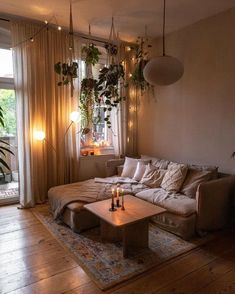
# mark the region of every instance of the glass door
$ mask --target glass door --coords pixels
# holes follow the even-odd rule
[[[0,153],[0,157],[7,165],[9,169],[0,161],[0,205],[5,204],[9,204],[14,202],[18,202],[19,198],[19,191],[18,187],[19,182],[18,169],[18,157],[17,138],[16,115],[16,100],[14,88],[13,72],[12,63],[12,53],[10,49],[0,49],[0,65],[1,63],[0,72],[0,105],[2,109],[4,126],[0,125],[0,146],[2,146]],[[14,155],[6,151],[4,148],[9,148],[14,154]]]

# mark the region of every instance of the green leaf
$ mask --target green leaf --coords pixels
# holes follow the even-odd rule
[[[1,164],[10,171],[10,167],[8,165],[5,161],[5,159],[4,161],[1,157],[0,159],[0,164]]]
[[[13,155],[15,154],[9,149],[2,146],[0,146],[0,150],[4,150],[7,151],[7,152],[12,154]]]

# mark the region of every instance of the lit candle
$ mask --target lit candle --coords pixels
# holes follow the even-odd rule
[[[116,192],[117,198],[118,201],[119,199],[119,189],[118,187]]]
[[[119,196],[120,190],[118,187],[116,190],[116,195],[117,197],[116,202],[116,206],[119,207],[120,207],[119,200]]]
[[[120,209],[125,210],[124,205],[124,189],[121,190],[122,202],[122,208]]]
[[[112,189],[112,204],[114,204],[114,189]]]

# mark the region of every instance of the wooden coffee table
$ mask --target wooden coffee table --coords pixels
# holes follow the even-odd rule
[[[148,243],[149,238],[148,229],[149,219],[154,216],[162,213],[166,211],[165,209],[152,204],[133,196],[129,195],[125,195],[124,199],[125,201],[125,210],[121,210],[121,208],[117,208],[117,211],[113,212],[109,211],[111,204],[111,199],[105,200],[84,205],[85,208],[100,218],[101,232],[101,237],[102,241],[109,241],[114,242],[122,240],[123,242],[123,256],[126,257],[135,249],[140,248],[144,248],[148,247]]]

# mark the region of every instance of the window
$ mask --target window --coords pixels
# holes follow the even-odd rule
[[[0,88],[5,89],[14,89],[13,72],[12,55],[12,51],[9,49],[4,49],[0,48],[0,65],[1,63],[0,70]]]
[[[3,110],[4,116],[4,129],[1,125],[0,132],[0,139],[10,145],[13,152],[14,156],[7,152],[4,159],[10,168],[10,171],[4,167],[4,173],[0,173],[0,202],[5,204],[10,203],[17,201],[19,197],[18,192],[18,159],[16,129],[16,101],[14,88],[13,69],[12,55],[12,51],[4,46],[4,48],[0,48],[0,104]],[[4,148],[7,146],[3,144]]]
[[[102,105],[98,107],[94,105],[93,116],[93,125],[92,130],[90,133],[85,135],[81,135],[81,147],[94,146],[98,146],[104,149],[113,149],[112,144],[112,130],[108,128],[106,124],[104,119],[105,119],[106,114],[104,110],[105,105]],[[94,79],[98,79],[100,69],[101,69],[106,65],[106,61],[107,57],[105,48],[97,46],[100,51],[102,54],[100,58],[99,63],[93,66],[92,67],[92,75]],[[82,79],[86,77],[87,68],[86,67],[85,61],[81,60],[81,77]]]

